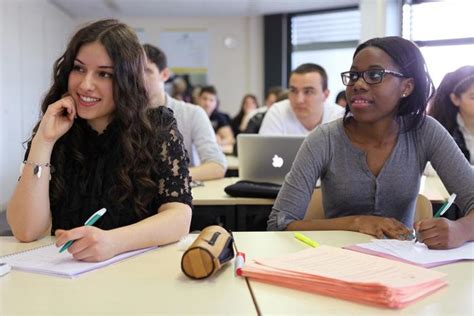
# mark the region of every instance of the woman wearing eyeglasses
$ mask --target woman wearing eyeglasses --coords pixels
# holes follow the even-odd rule
[[[440,218],[421,221],[415,225],[419,234],[419,239],[431,248],[455,248],[474,237],[474,172],[454,141],[442,126],[433,119],[425,115],[426,106],[434,91],[433,85],[421,53],[414,43],[399,37],[373,38],[358,46],[354,54],[350,71],[341,74],[349,103],[344,118],[319,126],[306,139],[299,152],[274,205],[268,224],[268,230],[348,230],[361,232],[381,238],[409,239],[414,225],[414,211],[422,174],[426,163],[430,160],[449,192],[457,194],[456,204],[466,216],[456,221]],[[313,220],[302,220],[319,176],[321,181],[325,219]]]

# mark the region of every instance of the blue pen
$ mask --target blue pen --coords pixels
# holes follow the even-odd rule
[[[85,226],[91,226],[100,218],[105,214],[106,210],[106,208],[102,208],[89,217],[86,221],[84,225]],[[61,253],[66,250],[72,245],[75,240],[70,240],[62,246],[62,248],[58,251]]]

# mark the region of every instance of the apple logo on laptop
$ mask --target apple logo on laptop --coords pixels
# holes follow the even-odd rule
[[[272,159],[272,166],[276,168],[280,168],[282,167],[284,162],[283,158],[282,158],[275,154]]]

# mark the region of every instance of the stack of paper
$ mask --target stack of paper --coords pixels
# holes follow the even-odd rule
[[[428,268],[464,260],[474,260],[474,242],[468,242],[458,248],[443,250],[439,250],[429,249],[425,244],[411,241],[404,241],[389,239],[385,239],[383,240],[372,240],[372,242],[353,245],[344,248],[356,251],[400,261],[421,266]]]
[[[443,278],[445,274],[412,265],[338,248],[327,246],[320,246],[277,258],[256,260],[246,264],[242,270],[242,275],[251,278],[265,282],[358,302],[393,308],[400,308],[437,290],[447,284]]]

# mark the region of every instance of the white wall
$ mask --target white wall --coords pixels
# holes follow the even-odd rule
[[[219,17],[153,18],[118,18],[136,29],[144,29],[144,41],[160,47],[160,32],[172,30],[190,30],[207,31],[209,35],[209,58],[208,83],[216,87],[221,102],[220,109],[233,117],[238,111],[242,97],[247,93],[252,93],[256,95],[259,101],[263,99],[263,17]],[[225,48],[224,41],[225,36],[231,36],[237,40],[237,45],[233,48]],[[84,20],[76,20],[79,25],[88,21]]]
[[[360,43],[364,42],[369,39],[376,37],[393,36],[401,36],[401,30],[400,24],[401,18],[401,0],[359,0],[359,7],[361,15],[361,22],[362,20],[361,30]]]
[[[24,154],[22,144],[29,136],[34,125],[37,121],[42,97],[50,85],[53,63],[63,51],[74,24],[72,19],[44,0],[8,0],[0,2],[0,184],[0,211],[4,209],[7,202],[11,195],[19,174],[19,166]]]

